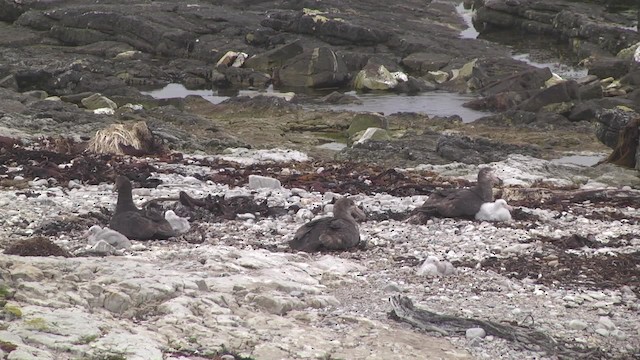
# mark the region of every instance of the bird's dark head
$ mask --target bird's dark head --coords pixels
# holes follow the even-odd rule
[[[116,177],[116,180],[114,186],[114,191],[118,191],[119,192],[122,190],[131,190],[132,186],[130,181],[126,176],[120,175]]]
[[[478,182],[489,182],[493,184],[497,184],[500,185],[502,184],[502,180],[496,175],[493,168],[489,167],[484,167],[479,170],[478,175],[478,179],[477,177]]]
[[[336,200],[334,206],[334,214],[337,212],[342,212],[349,213],[354,218],[362,221],[366,219],[366,215],[362,209],[351,199],[347,197],[343,197]]]

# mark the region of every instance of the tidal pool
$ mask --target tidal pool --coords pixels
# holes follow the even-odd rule
[[[475,96],[439,91],[424,92],[414,96],[400,95],[393,93],[382,92],[358,94],[352,91],[347,93],[358,97],[362,102],[361,104],[325,105],[304,105],[305,107],[313,109],[344,110],[367,112],[378,112],[387,115],[400,112],[410,112],[423,113],[430,116],[451,116],[456,115],[460,116],[463,122],[470,122],[484,116],[490,115],[490,113],[469,109],[462,106],[465,102],[475,99]],[[215,104],[222,102],[231,97],[222,95],[217,90],[192,90],[185,88],[182,84],[172,83],[160,89],[142,92],[159,99],[172,98],[183,98],[189,95],[198,95]],[[254,96],[262,94],[287,97],[293,94],[280,92],[270,87],[262,92],[254,90],[240,90],[237,96]]]
[[[555,159],[551,160],[552,163],[556,163],[567,164],[567,163],[585,166],[592,166],[596,164],[603,159],[606,155],[602,154],[600,155],[570,155]]]

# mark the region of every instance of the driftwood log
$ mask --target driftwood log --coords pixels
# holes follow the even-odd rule
[[[396,295],[390,299],[392,310],[388,315],[394,320],[408,323],[416,327],[426,331],[436,332],[445,336],[451,333],[460,334],[465,334],[467,329],[478,327],[483,328],[486,334],[513,342],[517,345],[528,350],[537,351],[543,351],[550,355],[554,355],[561,359],[600,359],[604,355],[601,350],[585,348],[560,339],[556,339],[540,331],[517,325],[512,325],[485,320],[476,319],[437,314],[428,310],[415,307],[412,301],[408,297]]]
[[[531,187],[527,188],[521,187],[506,187],[500,190],[499,195],[510,203],[516,204],[520,202],[526,203],[530,202],[541,203],[580,203],[588,200],[594,203],[598,203],[603,202],[613,206],[619,203],[627,203],[640,201],[640,191],[636,190],[606,189],[552,189],[536,187]]]

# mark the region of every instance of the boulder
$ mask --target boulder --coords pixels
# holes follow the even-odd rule
[[[612,25],[606,10],[603,6],[584,2],[571,2],[567,1],[553,2],[545,2],[525,0],[494,0],[490,1],[475,1],[475,11],[473,19],[474,26],[482,35],[497,30],[520,30],[530,34],[543,35],[567,39],[578,51],[584,51],[584,56],[609,53],[613,54],[636,43],[640,40],[640,36],[636,31],[631,29]]]
[[[81,100],[82,105],[89,110],[93,110],[102,108],[117,109],[117,104],[108,98],[98,93],[92,95]]]
[[[599,81],[589,83],[585,85],[581,85],[578,90],[578,97],[583,101],[594,99],[599,99],[603,97],[603,90],[601,85]]]
[[[298,11],[296,12],[284,11],[271,13],[268,18],[263,20],[260,25],[276,30],[300,34],[305,34],[314,36],[332,45],[344,45],[351,44],[359,46],[363,46],[381,44],[385,42],[390,38],[390,34],[381,28],[373,28],[352,24],[342,19],[333,19],[321,13],[312,11]]]
[[[303,47],[299,39],[290,43],[259,54],[254,55],[246,60],[244,66],[256,70],[269,73],[274,69],[282,67],[288,60],[293,58],[303,52]]]
[[[354,116],[348,129],[347,128],[347,133],[348,137],[353,137],[356,133],[364,131],[369,128],[376,128],[387,129],[389,125],[386,117],[372,113],[361,113]]]
[[[278,84],[283,86],[298,87],[321,88],[339,87],[345,84],[349,79],[349,74],[343,61],[329,47],[321,47],[306,51],[288,61],[277,73]]]
[[[610,77],[616,78],[617,79],[622,77],[629,72],[630,68],[630,61],[613,57],[604,58],[598,57],[588,62],[588,74],[597,76],[599,78],[604,79]]]
[[[470,108],[476,110],[485,110],[502,112],[513,108],[527,99],[531,94],[527,91],[506,91],[469,101],[463,104],[464,107]]]
[[[384,65],[369,64],[357,74],[354,80],[354,88],[357,90],[387,90],[395,88],[398,84],[398,80],[394,76]]]
[[[402,65],[406,67],[410,72],[419,75],[424,75],[432,71],[437,71],[445,67],[450,62],[452,58],[450,55],[440,53],[436,53],[416,52],[418,53],[413,53],[402,59]]]
[[[231,67],[220,67],[217,69],[219,74],[221,74],[225,77],[216,76],[212,77],[212,81],[215,86],[219,88],[253,88],[264,89],[270,84],[272,80],[270,76],[264,73],[247,68],[242,68],[230,66]]]
[[[606,145],[612,148],[613,152],[609,156],[606,161],[620,166],[640,170],[640,115],[634,111],[629,111],[618,108],[616,109],[608,109],[601,112],[597,119],[599,123],[596,132],[598,139]]]
[[[370,127],[364,131],[356,133],[350,140],[356,143],[360,144],[364,143],[368,141],[387,141],[391,139],[391,138],[387,130],[379,128],[374,127]]]
[[[435,84],[428,81],[420,78],[416,78],[412,76],[409,76],[406,81],[399,81],[398,85],[393,89],[395,92],[403,94],[411,95],[415,95],[421,92],[435,90],[436,88]]]
[[[518,105],[519,110],[535,112],[541,108],[550,104],[556,103],[567,102],[578,99],[579,98],[578,87],[577,83],[572,80],[562,82],[545,89],[540,90],[534,94],[529,99]]]
[[[591,100],[577,103],[573,108],[567,118],[571,121],[590,121],[595,120],[598,113],[602,110],[602,106],[595,101]]]
[[[601,142],[612,149],[616,147],[622,130],[630,123],[640,116],[634,111],[630,111],[619,108],[612,109],[607,109],[599,112],[596,118],[598,125],[596,129],[596,136]]]
[[[320,101],[321,103],[330,104],[362,104],[363,102],[357,96],[341,93],[337,91],[334,91],[329,94],[321,98]]]
[[[515,66],[510,66],[501,61],[494,64],[487,64],[484,62],[477,63],[469,80],[468,83],[474,83],[480,93],[486,96],[507,91],[517,92],[531,90],[536,90],[544,87],[547,80],[553,76],[549,68],[538,68]],[[507,65],[502,70],[495,68],[502,64]],[[515,69],[515,72],[510,73],[508,72]]]

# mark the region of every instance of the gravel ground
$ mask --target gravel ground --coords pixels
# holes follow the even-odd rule
[[[640,209],[595,201],[567,202],[558,210],[549,204],[531,202],[515,209],[513,222],[491,223],[460,219],[433,219],[424,225],[413,225],[403,220],[427,195],[399,196],[360,193],[353,195],[371,219],[359,224],[365,248],[327,255],[358,265],[346,276],[332,280],[329,273],[323,278],[326,294],[336,298],[340,305],[331,304],[308,312],[347,318],[351,316],[389,324],[391,329],[402,329],[420,334],[421,330],[388,318],[391,296],[399,294],[411,298],[418,306],[442,314],[530,326],[558,339],[593,350],[591,358],[637,359],[640,353],[639,301],[640,285]],[[239,214],[233,219],[222,219],[188,209],[174,201],[163,201],[165,209],[174,209],[178,215],[191,217],[192,229],[186,234],[168,241],[136,242],[131,249],[114,251],[116,255],[157,261],[164,252],[189,251],[201,248],[232,247],[243,251],[265,249],[270,252],[289,253],[286,243],[301,224],[312,218],[325,215],[334,193],[308,191],[301,188],[250,188],[245,184],[235,186],[199,179],[200,175],[220,174],[221,170],[198,165],[196,160],[191,166],[152,162],[160,170],[151,177],[162,180],[158,188],[134,188],[134,201],[138,203],[154,198],[174,197],[183,190],[193,197],[249,195],[258,203],[265,199],[267,209],[285,209],[277,216],[264,216],[260,214]],[[86,255],[89,248],[84,232],[92,225],[104,225],[116,202],[111,183],[92,185],[71,182],[64,188],[46,180],[33,180],[23,189],[4,187],[0,195],[1,247],[7,248],[21,240],[41,234],[75,255]],[[520,347],[514,343],[495,336],[471,337],[456,332],[446,336],[432,333],[451,342],[456,348],[467,351],[476,359],[548,359],[556,356]],[[419,270],[429,255],[453,264],[456,273],[449,275],[419,275]],[[461,176],[446,178],[452,183],[472,178],[477,168],[459,165]],[[327,320],[317,325],[339,333],[350,328],[343,323]],[[300,255],[310,263],[323,260],[327,254]],[[298,170],[286,167],[273,176]],[[509,179],[510,173],[505,170],[500,177]],[[288,160],[277,156],[265,160]],[[246,164],[253,158],[245,153]],[[194,261],[193,256],[186,256],[185,261]],[[635,189],[627,191],[637,197]]]

